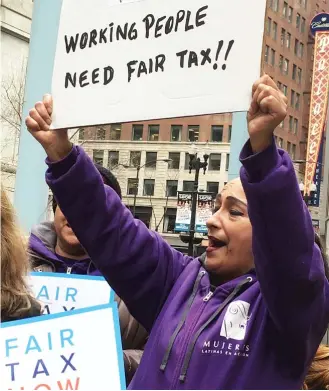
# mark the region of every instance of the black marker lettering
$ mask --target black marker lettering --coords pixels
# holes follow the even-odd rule
[[[172,32],[174,24],[174,20],[173,16],[170,16],[166,22],[165,27],[165,34],[170,34]]]
[[[109,37],[110,42],[113,42],[113,28],[114,24],[113,22],[109,24],[110,30],[110,39]]]
[[[135,72],[135,68],[133,66],[137,64],[138,61],[136,60],[132,61],[131,60],[128,64],[127,62],[128,74],[128,81],[129,83],[131,79],[131,75]]]
[[[142,73],[145,73],[147,76],[147,69],[145,63],[142,61],[140,61],[137,74],[138,79],[140,77]]]
[[[90,83],[85,80],[87,80],[87,76],[88,72],[87,70],[85,71],[84,71],[80,74],[79,79],[79,83],[81,88],[82,88],[90,84]]]
[[[179,23],[181,23],[184,19],[185,15],[185,11],[183,10],[179,10],[181,11],[178,11],[176,19],[175,28],[175,32],[177,32]]]
[[[128,36],[129,40],[134,40],[138,37],[138,33],[136,27],[135,28],[136,24],[137,23],[133,23],[130,28],[129,31]]]
[[[92,84],[98,84],[99,82],[98,77],[99,79],[99,68],[97,68],[93,70],[92,75]]]
[[[190,23],[191,11],[187,11],[187,15],[185,25],[185,31],[188,31],[194,29],[194,26],[191,24]]]
[[[198,66],[198,59],[197,55],[194,51],[190,51],[188,61],[188,68],[189,68],[193,65]]]
[[[90,32],[90,36],[89,47],[90,47],[94,44],[96,47],[97,43],[96,39],[97,37],[97,30],[95,29]]]
[[[184,68],[184,60],[185,56],[188,52],[189,51],[186,50],[176,53],[176,56],[179,57],[180,57],[180,67],[183,68]]]
[[[75,72],[72,79],[72,77],[71,73],[67,72],[65,78],[65,88],[68,88],[69,84],[69,81],[73,87],[76,87],[76,82],[77,76],[76,78],[76,74]]]
[[[209,48],[205,50],[201,50],[200,55],[201,53],[202,58],[201,63],[201,65],[203,65],[207,62],[211,63],[210,52],[211,54],[211,49]]]
[[[163,73],[164,69],[164,64],[166,59],[165,55],[161,54],[162,55],[157,55],[155,61],[155,72],[159,72],[158,71],[160,68]]]
[[[127,39],[128,29],[128,23],[125,23],[123,30],[122,28],[119,24],[117,27],[116,35],[116,39],[119,41],[121,35],[121,38],[125,40]]]
[[[84,32],[81,36],[80,41],[80,48],[82,49],[86,48],[88,41],[88,33]]]
[[[153,25],[154,25],[155,19],[153,15],[152,14],[148,14],[143,20],[143,21],[145,24],[145,31],[146,29],[145,36],[147,38],[149,38],[150,34],[150,30]]]
[[[208,9],[208,5],[206,6],[204,6],[199,9],[196,14],[196,27],[199,27],[205,24],[205,21],[203,20],[207,15],[206,13],[202,14],[202,12]]]
[[[160,32],[163,27],[163,24],[159,24],[167,17],[165,16],[163,16],[159,18],[156,23],[155,32],[155,38],[157,38],[161,36],[161,33]]]
[[[110,83],[113,79],[114,75],[114,69],[110,66],[108,66],[104,68],[104,83],[102,84],[106,85]]]
[[[107,28],[103,29],[101,29],[99,33],[99,41],[100,45],[102,43],[107,43],[107,39],[105,35],[107,31]]]
[[[68,40],[67,34],[64,38],[65,40],[66,52],[68,53],[72,50],[74,52],[75,52],[77,45],[79,37],[79,33],[78,35],[77,33],[74,39],[71,35],[68,42]]]

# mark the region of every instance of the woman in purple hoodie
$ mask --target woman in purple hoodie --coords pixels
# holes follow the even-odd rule
[[[48,156],[47,181],[79,240],[114,290],[123,298],[133,315],[151,334],[138,370],[129,387],[133,389],[300,389],[308,368],[324,334],[329,321],[329,287],[320,250],[315,243],[311,218],[301,196],[292,163],[286,152],[278,150],[273,140],[273,132],[287,114],[287,100],[269,76],[264,76],[252,87],[252,100],[248,115],[249,140],[242,150],[240,157],[242,166],[240,178],[231,182],[223,189],[217,210],[208,222],[209,244],[205,260],[189,258],[174,250],[158,234],[147,229],[139,220],[135,220],[112,189],[103,185],[100,175],[89,158],[80,147],[70,145],[66,130],[50,131],[52,108],[51,96],[47,96],[30,111],[26,124],[30,132],[43,146]]]

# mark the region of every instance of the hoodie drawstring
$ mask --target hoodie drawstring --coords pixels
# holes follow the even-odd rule
[[[166,368],[171,351],[174,343],[177,336],[184,324],[187,316],[192,305],[198,290],[199,284],[202,278],[206,273],[205,271],[201,271],[198,275],[193,287],[192,293],[189,299],[181,319],[170,339],[169,343],[163,358],[160,368],[160,370],[164,372]]]
[[[204,323],[194,335],[194,336],[188,347],[187,352],[185,356],[181,372],[179,379],[182,383],[185,382],[187,376],[187,372],[189,365],[194,349],[196,342],[200,335],[208,326],[224,309],[237,295],[241,290],[244,285],[252,281],[252,277],[248,277],[238,285],[235,288],[231,293],[224,301],[215,312],[208,320],[208,321]]]

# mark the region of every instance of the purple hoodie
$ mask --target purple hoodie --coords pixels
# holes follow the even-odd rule
[[[200,261],[183,255],[172,248],[156,233],[148,230],[142,222],[135,220],[112,189],[104,186],[101,177],[91,161],[81,148],[75,146],[69,156],[57,163],[48,162],[47,181],[74,231],[97,267],[115,290],[124,300],[135,318],[151,332],[140,366],[130,386],[134,389],[300,389],[307,369],[325,332],[329,319],[329,284],[325,277],[323,262],[319,249],[314,243],[314,233],[310,216],[301,196],[292,164],[288,155],[273,144],[263,152],[253,155],[248,141],[241,153],[241,177],[248,201],[249,213],[253,228],[253,250],[256,267],[254,271],[219,286],[212,292],[208,273]]]

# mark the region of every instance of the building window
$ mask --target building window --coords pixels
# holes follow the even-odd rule
[[[291,151],[291,156],[292,160],[295,160],[296,158],[296,145],[294,144],[292,144]]]
[[[283,70],[283,63],[284,59],[282,55],[280,55],[279,62],[279,68],[282,73]]]
[[[284,119],[279,125],[280,128],[284,128]]]
[[[288,89],[287,85],[283,85],[283,90],[282,91],[286,97],[288,94]]]
[[[279,6],[279,0],[270,0],[270,9],[271,7],[273,11],[278,12]]]
[[[302,76],[302,69],[300,68],[298,68],[297,76],[297,80],[298,84],[301,84]]]
[[[298,12],[297,14],[296,17],[296,27],[299,31],[300,28],[301,20],[301,16]]]
[[[232,125],[229,125],[228,138],[228,142],[230,143],[231,142],[232,130]]]
[[[130,166],[132,167],[136,167],[140,166],[141,160],[141,151],[131,151],[130,154]]]
[[[149,129],[148,140],[151,141],[159,141],[159,130],[160,126],[158,125],[149,125]]]
[[[281,148],[283,147],[283,140],[284,139],[280,138],[278,140],[278,147]]]
[[[300,94],[296,93],[295,109],[298,110],[300,109]]]
[[[302,0],[302,4],[304,9],[307,9],[307,0]]]
[[[294,53],[297,57],[298,56],[299,50],[299,43],[298,39],[295,39]]]
[[[289,72],[289,61],[288,59],[284,59],[283,68],[283,73],[287,75]]]
[[[288,21],[291,23],[293,19],[293,8],[291,7],[289,7],[288,12]]]
[[[199,140],[199,125],[191,125],[189,126],[188,127],[188,137],[190,142],[198,142]]]
[[[104,150],[93,150],[93,159],[94,163],[98,164],[102,166],[103,166],[104,154]]]
[[[304,44],[300,42],[299,47],[299,57],[302,58],[303,58],[304,50]]]
[[[132,140],[135,141],[142,141],[143,139],[143,125],[138,124],[134,124],[133,126],[132,124]]]
[[[282,84],[279,80],[277,83],[277,85],[278,87],[281,92],[282,92]]]
[[[271,62],[270,62],[272,66],[275,66],[275,53],[276,53],[274,49],[271,49]]]
[[[286,45],[287,49],[290,49],[291,45],[291,34],[289,33],[287,33],[286,41]]]
[[[153,196],[154,194],[155,180],[153,179],[144,179],[143,195],[146,196]]]
[[[80,130],[79,128],[79,134],[78,136],[79,140],[84,140],[85,138],[85,129],[81,128]]]
[[[183,191],[191,192],[194,191],[194,181],[183,181]]]
[[[264,59],[265,63],[268,63],[269,57],[269,49],[270,49],[268,45],[266,45],[265,48],[264,55]]]
[[[171,161],[169,163],[169,169],[176,169],[178,170],[180,166],[180,153],[178,152],[169,152],[169,158]]]
[[[166,233],[174,233],[175,226],[176,216],[177,209],[173,208],[165,208],[164,213],[163,232]]]
[[[207,182],[207,192],[213,193],[217,195],[219,191],[218,192],[219,188],[219,182]]]
[[[184,168],[185,170],[189,170],[190,157],[189,153],[185,153],[185,161]]]
[[[138,182],[137,178],[128,178],[127,189],[127,194],[129,195],[133,195],[138,194]]]
[[[105,134],[106,132],[104,128],[97,128],[96,133],[96,140],[105,140]]]
[[[209,170],[215,170],[219,171],[220,170],[221,162],[221,154],[210,154],[209,161]]]
[[[289,142],[287,142],[287,151],[290,156],[291,153],[291,143]]]
[[[295,118],[294,121],[294,126],[293,133],[296,134],[298,133],[298,119]]]
[[[294,80],[296,80],[297,76],[297,66],[294,64],[293,63],[292,78]]]
[[[268,17],[267,19],[266,28],[266,32],[268,36],[271,34],[272,19]]]
[[[230,154],[226,154],[226,165],[225,170],[228,171],[229,169],[230,158]]]
[[[172,125],[171,128],[171,141],[176,142],[177,142],[181,141],[182,125]]]
[[[146,152],[146,161],[145,166],[148,168],[156,168],[157,158],[157,152]]]
[[[295,105],[295,91],[293,90],[291,90],[291,100],[290,104],[293,109]]]
[[[286,31],[283,27],[281,30],[281,46],[283,47],[285,43],[286,37]]]
[[[292,132],[293,130],[293,117],[291,116],[289,116],[289,131]]]
[[[215,142],[222,142],[223,140],[223,126],[221,125],[213,125],[211,126],[212,136],[212,141]]]
[[[276,40],[277,38],[277,26],[278,26],[276,22],[273,22],[273,27],[272,36],[273,40]]]
[[[110,128],[110,140],[120,140],[121,136],[121,124],[112,124]]]
[[[284,18],[287,18],[288,14],[288,4],[285,2],[284,1],[283,7],[282,14]]]
[[[113,169],[118,166],[119,160],[119,152],[117,151],[109,151],[109,156],[108,165],[109,169]]]
[[[301,30],[300,28],[301,33],[304,33],[305,32],[306,20],[303,16],[301,23]]]
[[[167,180],[166,185],[166,196],[169,197],[175,197],[177,196],[178,182],[177,180]]]

